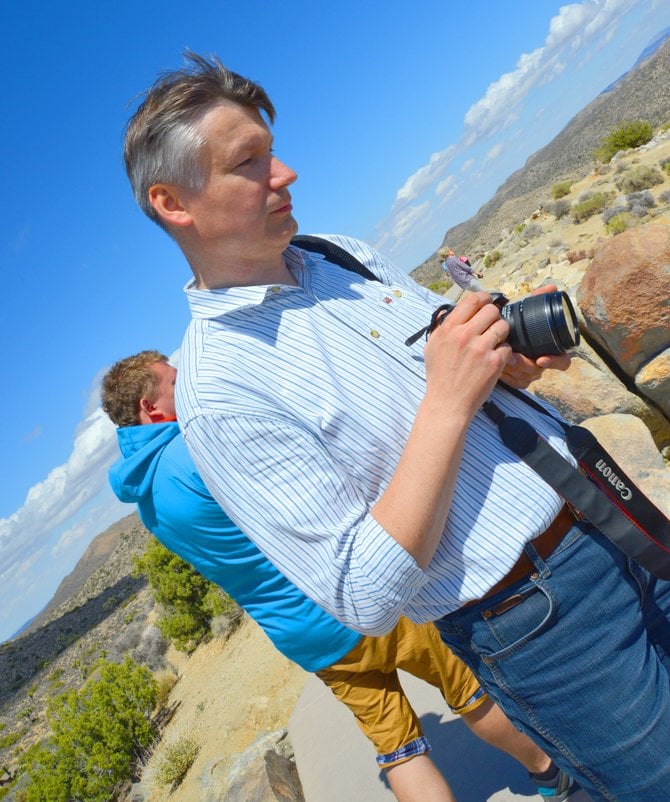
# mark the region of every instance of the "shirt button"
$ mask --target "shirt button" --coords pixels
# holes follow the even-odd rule
[[[279,293],[280,291],[280,287],[278,286],[272,286],[269,290],[273,293]]]
[[[396,289],[392,291],[392,294],[397,298],[401,298],[402,296],[402,291]]]
[[[380,333],[378,331],[373,329],[374,330],[370,330],[370,335],[371,337],[376,339],[380,337]]]

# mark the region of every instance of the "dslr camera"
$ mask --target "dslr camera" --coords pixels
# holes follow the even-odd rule
[[[510,328],[507,342],[513,350],[531,358],[536,358],[543,355],[556,355],[564,353],[580,343],[580,335],[576,314],[569,296],[563,290],[526,297],[520,301],[512,302],[502,293],[491,292],[493,303],[500,309],[501,317],[508,321]],[[435,327],[441,324],[445,318],[455,307],[450,304],[439,306],[432,314],[430,323],[405,341],[406,345],[411,346],[424,334],[428,337]]]
[[[501,310],[501,317],[507,321],[510,327],[507,342],[513,350],[533,359],[543,355],[556,355],[564,353],[579,344],[580,336],[576,314],[569,296],[563,291],[533,295],[512,303],[501,293],[491,293],[494,304]]]

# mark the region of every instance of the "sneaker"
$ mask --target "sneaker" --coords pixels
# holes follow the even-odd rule
[[[572,779],[569,775],[560,768],[556,767],[556,773],[554,777],[550,779],[539,779],[537,775],[529,774],[530,779],[535,785],[540,796],[549,802],[565,802],[571,795],[579,789],[578,783]]]

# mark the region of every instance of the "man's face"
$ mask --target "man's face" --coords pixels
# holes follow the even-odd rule
[[[292,215],[291,197],[287,187],[297,179],[296,173],[273,156],[271,132],[258,111],[229,102],[223,102],[205,115],[198,126],[207,140],[200,153],[200,162],[206,178],[202,191],[182,194],[182,201],[203,244],[215,246],[215,252],[233,266],[276,259],[286,248],[298,227]]]
[[[156,412],[166,419],[175,418],[176,414],[174,398],[176,374],[177,372],[175,368],[164,362],[157,362],[150,366],[150,370],[156,374],[159,380],[155,396],[152,401],[153,406]]]

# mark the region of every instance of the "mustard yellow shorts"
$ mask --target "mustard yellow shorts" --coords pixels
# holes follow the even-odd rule
[[[385,636],[375,637],[365,636],[342,660],[316,674],[352,712],[361,730],[372,741],[378,754],[377,761],[380,766],[389,767],[405,761],[418,754],[429,751],[430,747],[423,734],[419,720],[401,686],[397,669],[402,669],[438,688],[452,711],[459,714],[473,711],[488,698],[474,675],[447,647],[432,624],[417,625],[402,617],[395,628]]]

